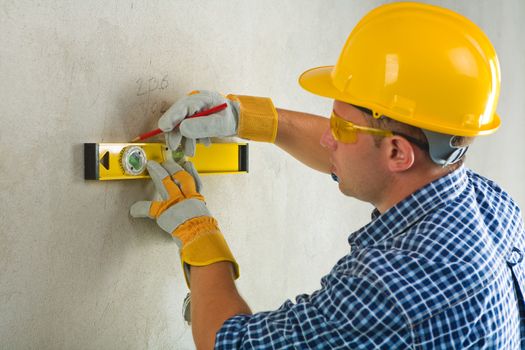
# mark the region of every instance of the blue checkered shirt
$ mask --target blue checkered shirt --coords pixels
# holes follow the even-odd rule
[[[310,295],[299,295],[294,302],[288,300],[278,310],[247,315],[237,315],[226,321],[216,336],[216,349],[496,349],[525,349],[525,304],[522,293],[525,293],[525,232],[520,211],[508,194],[493,182],[462,167],[456,171],[425,186],[381,215],[376,210],[370,223],[349,236],[351,252],[340,260],[321,281],[321,288]]]

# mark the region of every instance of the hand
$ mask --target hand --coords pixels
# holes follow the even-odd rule
[[[193,156],[195,149],[195,140],[209,143],[209,137],[227,137],[234,136],[257,141],[274,142],[277,135],[278,115],[271,99],[262,97],[235,95],[224,96],[216,92],[208,91],[197,91],[176,102],[160,119],[158,125],[160,129],[167,133],[167,144],[172,149],[176,149],[181,142],[183,135],[185,139],[184,150],[186,155]],[[228,107],[217,113],[205,117],[183,120],[188,117],[204,109],[208,109],[227,102]],[[181,123],[179,128],[173,128],[177,123]]]
[[[239,116],[239,103],[225,97],[217,92],[209,91],[196,91],[178,101],[168,109],[160,119],[158,125],[160,129],[167,133],[167,144],[172,149],[176,149],[180,144],[184,134],[184,151],[186,155],[193,156],[195,151],[195,144],[196,140],[208,144],[210,143],[210,137],[225,137],[236,136],[237,132]],[[200,111],[214,107],[227,102],[228,106],[223,110],[209,116],[192,119],[184,120],[188,116],[190,116]],[[178,123],[182,123],[179,128],[174,128]]]
[[[188,161],[184,166],[187,171],[173,161],[167,161],[161,165],[154,161],[148,161],[147,168],[156,189],[161,195],[161,201],[141,201],[133,204],[130,210],[130,215],[135,218],[148,217],[156,220],[158,225],[175,239],[180,249],[181,260],[184,270],[186,281],[189,287],[189,274],[190,266],[205,266],[221,261],[230,261],[234,266],[236,279],[239,275],[238,266],[218,226],[217,222],[211,215],[204,202],[204,198],[198,191],[200,181],[194,180],[199,177],[192,164]]]

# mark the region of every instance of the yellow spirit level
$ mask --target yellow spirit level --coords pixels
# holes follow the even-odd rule
[[[146,160],[154,160],[160,163],[171,158],[179,161],[184,156],[181,151],[173,151],[168,149],[165,144],[159,143],[84,143],[85,180],[120,180],[149,178],[146,168]],[[196,156],[188,158],[194,165],[199,174],[220,174],[243,173],[248,172],[248,144],[228,143],[212,143],[209,147],[201,144],[196,145]]]

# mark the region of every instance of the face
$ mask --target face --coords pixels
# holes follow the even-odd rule
[[[375,145],[373,136],[369,134],[358,132],[357,137],[354,143],[344,143],[334,139],[329,128],[324,133],[320,141],[321,145],[329,151],[331,166],[331,172],[338,176],[339,186],[342,193],[370,203],[375,203],[381,193],[384,176],[383,166],[381,160],[381,148]],[[347,103],[335,101],[333,107],[334,111],[338,116],[359,126],[367,126],[366,120],[361,111]]]

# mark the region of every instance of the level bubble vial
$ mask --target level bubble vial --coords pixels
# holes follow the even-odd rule
[[[131,146],[125,148],[123,153],[121,162],[125,173],[129,175],[139,175],[144,172],[146,168],[147,160],[146,154],[142,148],[138,146]]]

